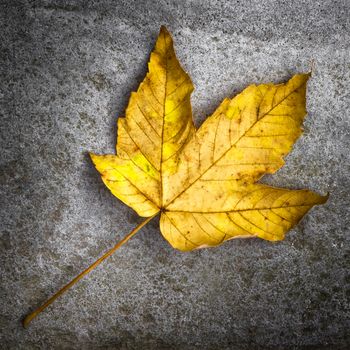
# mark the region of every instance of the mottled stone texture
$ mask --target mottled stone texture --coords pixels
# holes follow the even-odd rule
[[[0,328],[2,349],[344,349],[350,348],[349,325],[350,278],[349,274],[350,54],[350,4],[348,0],[162,1],[96,1],[2,0],[0,12],[1,137],[1,263]],[[298,72],[308,71],[313,61],[313,76],[308,85],[308,117],[305,123],[305,132],[287,158],[287,164],[276,175],[263,178],[265,182],[289,188],[309,188],[330,196],[328,203],[313,209],[283,242],[274,244],[256,239],[231,241],[218,248],[185,253],[174,251],[162,237],[155,219],[124,247],[34,321],[27,331],[21,327],[20,320],[141,221],[134,212],[111,195],[104,186],[87,155],[88,150],[104,153],[114,151],[117,115],[123,115],[130,92],[136,89],[146,71],[146,63],[161,24],[165,24],[174,35],[177,55],[197,86],[192,98],[195,119],[198,126],[225,96],[232,96],[251,83],[282,82]]]

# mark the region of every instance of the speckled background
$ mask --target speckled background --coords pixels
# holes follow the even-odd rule
[[[349,207],[350,201],[350,2],[346,0],[260,1],[111,1],[26,1],[2,0],[0,12],[1,156],[1,263],[0,328],[2,349],[311,349],[348,349],[350,345]],[[218,248],[185,253],[173,250],[161,236],[156,219],[140,232],[129,243],[59,300],[25,330],[21,326],[20,320],[141,221],[134,212],[112,196],[104,186],[87,155],[88,150],[103,153],[114,151],[117,115],[123,115],[130,92],[136,89],[146,71],[146,64],[161,24],[165,24],[174,36],[178,56],[196,86],[192,99],[195,119],[198,126],[225,96],[232,96],[251,83],[282,82],[298,72],[308,71],[313,60],[314,72],[308,86],[308,115],[304,133],[287,159],[287,165],[273,176],[265,177],[264,182],[290,188],[309,188],[323,194],[330,192],[328,204],[313,209],[283,242],[275,244],[256,239],[231,241]]]

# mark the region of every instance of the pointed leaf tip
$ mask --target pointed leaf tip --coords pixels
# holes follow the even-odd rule
[[[165,25],[161,25],[160,29],[160,33],[167,35],[171,36],[170,35],[170,34]]]

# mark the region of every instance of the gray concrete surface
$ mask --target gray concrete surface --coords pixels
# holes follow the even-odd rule
[[[346,0],[257,1],[58,1],[2,1],[0,13],[1,77],[1,248],[0,343],[2,349],[344,349],[350,348],[349,324],[350,308],[349,244],[350,84],[350,2]],[[185,253],[172,250],[160,234],[156,219],[123,248],[40,316],[27,331],[21,327],[20,320],[141,221],[134,212],[112,196],[104,186],[87,156],[88,150],[104,153],[114,151],[117,115],[122,115],[131,91],[136,89],[146,71],[146,63],[161,24],[165,24],[174,35],[178,57],[191,76],[196,87],[192,100],[196,123],[200,124],[225,96],[232,96],[251,83],[284,81],[295,73],[309,70],[310,64],[314,60],[314,72],[308,87],[308,115],[304,133],[287,159],[287,165],[276,174],[265,178],[264,182],[291,188],[309,188],[322,193],[331,192],[328,204],[313,209],[282,243],[273,244],[259,240],[233,240],[218,248]]]

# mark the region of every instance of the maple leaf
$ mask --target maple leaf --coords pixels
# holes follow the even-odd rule
[[[148,73],[136,92],[131,94],[125,117],[118,119],[117,155],[90,155],[105,184],[116,197],[135,210],[139,215],[147,218],[105,254],[25,318],[23,323],[25,327],[41,312],[78,281],[113,253],[160,212],[160,228],[163,235],[173,247],[183,251],[218,245],[227,240],[240,237],[258,237],[272,241],[282,240],[287,232],[297,223],[312,206],[326,202],[328,196],[321,196],[309,190],[292,190],[276,188],[256,182],[266,173],[272,174],[283,166],[284,158],[302,132],[302,125],[306,112],[305,104],[306,86],[309,74],[297,74],[285,84],[251,85],[233,99],[226,98],[197,131],[193,123],[190,100],[193,85],[188,75],[181,67],[176,57],[171,36],[163,25],[154,49],[151,54]]]
[[[301,126],[306,113],[305,104],[306,84],[310,74],[298,74],[286,83],[277,85],[270,84],[252,85],[232,99],[226,98],[212,115],[196,131],[193,123],[190,100],[193,85],[189,77],[181,67],[175,55],[172,38],[166,29],[162,27],[149,63],[149,71],[137,91],[132,93],[124,118],[118,118],[117,155],[90,155],[105,184],[115,196],[131,207],[141,216],[148,217],[161,211],[160,228],[163,235],[173,247],[184,251],[217,245],[231,238],[256,236],[271,241],[282,240],[286,232],[294,226],[313,205],[324,203],[327,198],[307,190],[290,190],[271,187],[256,182],[263,174],[276,172],[284,163],[283,159],[302,132]]]

